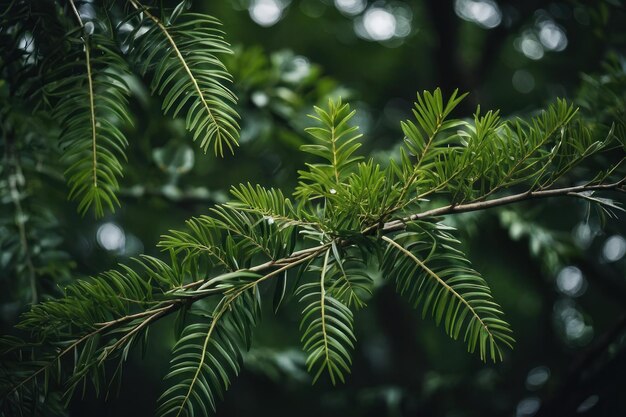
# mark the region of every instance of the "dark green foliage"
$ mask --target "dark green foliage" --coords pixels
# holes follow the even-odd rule
[[[308,353],[306,365],[309,371],[313,373],[314,382],[326,371],[334,385],[337,379],[344,383],[344,374],[350,373],[351,357],[349,351],[353,349],[355,337],[353,331],[353,314],[348,307],[335,298],[327,294],[325,279],[328,266],[328,251],[321,272],[320,283],[312,283],[301,286],[299,290],[302,295],[300,301],[307,304],[302,313],[302,319],[300,327],[302,334],[303,350]]]
[[[119,178],[124,174],[122,165],[128,143],[119,126],[132,123],[129,115],[128,98],[129,91],[124,77],[129,75],[127,65],[108,38],[98,33],[88,34],[84,28],[78,33],[67,38],[78,56],[62,56],[51,64],[54,68],[49,75],[53,80],[45,88],[48,99],[56,101],[51,115],[60,123],[60,147],[63,153],[62,162],[66,167],[65,174],[70,189],[68,198],[79,200],[78,211],[83,215],[92,208],[97,217],[103,217],[105,210],[112,211],[120,204],[115,194],[119,187]]]
[[[150,257],[141,261],[143,273],[126,266],[67,288],[65,297],[35,306],[24,318],[20,327],[31,330],[40,344],[60,346],[47,353],[49,362],[39,369],[47,379],[62,375],[56,371],[67,354],[74,352],[73,370],[66,384],[66,396],[89,377],[97,390],[104,382],[103,362],[117,357],[120,370],[131,346],[146,337],[149,324],[174,311],[199,313],[206,320],[185,324],[185,314],[179,315],[183,335],[174,350],[168,387],[159,402],[160,415],[207,414],[239,371],[242,349],[249,347],[251,330],[257,320],[260,298],[259,286],[275,276],[279,281],[274,296],[275,309],[282,303],[290,270],[310,271],[313,279],[297,285],[296,292],[304,306],[301,324],[303,347],[308,354],[307,365],[315,381],[326,371],[332,382],[343,381],[350,368],[355,339],[352,309],[363,307],[373,285],[367,260],[370,253],[383,253],[380,268],[384,276],[395,280],[397,289],[426,315],[432,315],[452,338],[463,338],[471,352],[477,350],[482,359],[503,360],[503,347],[512,345],[511,331],[485,280],[472,268],[448,228],[415,214],[398,221],[406,213],[420,209],[423,195],[437,194],[454,200],[461,193],[471,211],[474,204],[505,204],[510,197],[486,199],[498,190],[525,185],[522,200],[535,192],[554,191],[535,185],[552,172],[568,173],[574,162],[605,148],[590,141],[590,129],[579,119],[573,124],[574,110],[563,101],[531,121],[500,122],[495,112],[471,121],[445,120],[458,100],[452,99],[445,107],[439,91],[419,97],[416,114],[423,136],[412,122],[405,123],[408,151],[417,155],[415,164],[405,152],[400,163],[383,168],[370,162],[358,162],[356,128],[348,125],[351,114],[347,105],[330,101],[328,108],[315,110],[323,127],[312,130],[316,145],[304,145],[304,150],[324,159],[329,163],[309,165],[296,192],[299,202],[296,206],[279,191],[250,185],[233,188],[234,201],[211,209],[210,215],[189,220],[187,231],[171,231],[158,246],[171,253],[171,266]],[[476,172],[488,185],[444,181],[430,172]],[[505,158],[496,152],[505,140],[511,145],[510,163],[488,164],[488,158]],[[607,184],[611,174],[588,184],[588,188],[619,187],[620,182]],[[566,154],[555,148],[544,150],[558,129]],[[463,204],[439,207],[438,215],[463,211]],[[205,307],[188,306],[208,297],[216,301]]]
[[[214,314],[209,317],[203,317],[201,322],[187,325],[172,352],[173,357],[170,371],[165,379],[170,386],[159,399],[157,415],[162,416],[172,415],[177,416],[206,415],[215,410],[217,401],[223,398],[224,392],[230,386],[231,378],[239,373],[243,349],[248,350],[251,342],[251,331],[257,320],[259,306],[255,289],[247,289],[235,297],[225,299],[215,310]]]
[[[538,115],[527,120],[518,119],[502,120],[498,112],[489,111],[481,116],[479,107],[472,123],[459,120],[446,121],[448,109],[459,103],[453,96],[445,106],[440,94],[418,96],[415,113],[420,129],[411,121],[403,123],[403,130],[407,136],[406,145],[409,152],[415,156],[417,163],[413,163],[406,153],[402,153],[401,174],[415,180],[405,187],[406,192],[414,192],[418,194],[414,201],[438,192],[450,195],[456,204],[487,197],[502,189],[516,187],[530,191],[546,189],[555,184],[566,173],[587,157],[608,148],[616,137],[612,132],[593,131],[593,126],[583,124],[576,116],[576,109],[564,100],[559,100]],[[429,110],[433,113],[428,119]]]
[[[333,384],[347,379],[356,342],[353,315],[365,305],[376,285],[391,284],[426,316],[432,316],[452,339],[462,338],[470,352],[476,352],[482,360],[502,361],[513,344],[512,332],[485,279],[471,267],[452,230],[441,217],[545,197],[568,196],[589,200],[608,209],[620,209],[614,201],[592,195],[602,191],[623,192],[626,179],[619,168],[624,158],[622,120],[617,104],[605,118],[617,117],[615,130],[588,120],[562,99],[533,117],[503,119],[497,111],[476,111],[472,119],[453,118],[453,113],[464,97],[455,91],[446,101],[438,89],[418,94],[412,118],[401,123],[405,138],[394,160],[379,164],[358,154],[362,142],[349,105],[338,99],[316,108],[307,142],[300,149],[312,159],[299,174],[299,182],[291,198],[281,190],[248,183],[231,188],[232,200],[209,209],[207,214],[189,219],[184,230],[170,230],[157,245],[170,257],[165,261],[147,255],[117,269],[63,287],[64,296],[33,305],[18,325],[25,339],[6,338],[1,341],[3,355],[11,364],[0,368],[0,391],[3,416],[55,403],[57,390],[67,402],[77,390],[108,394],[118,383],[133,346],[149,350],[149,331],[161,318],[177,314],[174,333],[178,340],[171,354],[171,364],[156,411],[161,416],[206,415],[213,411],[239,371],[261,313],[261,303],[271,296],[275,313],[296,294],[303,308],[299,327],[307,366],[314,382],[326,373]],[[129,125],[127,57],[151,83],[151,89],[163,99],[162,110],[173,117],[184,116],[186,126],[205,152],[211,144],[218,155],[237,146],[238,124],[234,96],[224,84],[231,81],[219,57],[230,52],[213,17],[185,13],[184,1],[173,11],[149,9],[133,0],[131,9],[112,2],[95,8],[109,25],[97,26],[73,14],[74,2],[56,4],[58,25],[68,28],[60,65],[50,72],[39,107],[54,115],[61,131],[62,157],[73,197],[79,199],[80,213],[92,207],[98,216],[115,207],[126,144],[122,125]],[[585,176],[584,182],[569,177],[578,166],[616,150],[620,152],[600,171]],[[13,175],[17,169],[13,148],[6,147]],[[21,14],[26,5],[18,0],[14,5]],[[18,184],[11,175],[1,186]],[[16,21],[11,23],[19,33],[24,27]],[[122,38],[122,48],[113,41]]]
[[[328,264],[328,268],[326,274],[326,292],[348,307],[358,309],[366,306],[366,301],[373,292],[373,281],[364,258],[370,254],[366,252],[359,252],[356,248],[340,249],[335,243],[332,247],[333,255]]]
[[[131,55],[144,75],[150,69],[153,73],[151,90],[163,96],[162,110],[166,113],[176,117],[180,115],[184,116],[187,129],[193,132],[193,140],[200,139],[200,145],[205,153],[212,144],[216,155],[223,155],[225,147],[232,153],[237,143],[239,125],[237,120],[238,116],[233,107],[236,102],[236,96],[222,83],[230,81],[230,76],[218,56],[231,53],[228,45],[223,39],[222,32],[215,27],[220,24],[217,20],[209,16],[188,13],[180,17],[172,15],[166,24],[144,9],[145,19],[136,23],[136,29],[148,27],[147,32],[139,36],[138,40],[132,41]],[[180,10],[185,6],[182,2]],[[134,31],[130,36],[136,36]]]
[[[322,197],[328,197],[344,191],[341,185],[348,176],[353,165],[363,157],[352,156],[360,146],[358,139],[362,136],[356,133],[359,128],[350,124],[350,120],[354,115],[356,111],[350,111],[350,105],[342,103],[340,99],[337,103],[330,101],[327,110],[315,107],[316,116],[310,116],[321,125],[305,129],[315,139],[315,143],[303,145],[300,150],[324,159],[327,163],[319,164],[307,164],[309,171],[299,171],[300,177],[300,184],[295,195],[303,199],[310,200]]]
[[[160,241],[159,247],[172,251],[176,254],[183,254],[184,263],[194,263],[204,259],[208,261],[210,267],[218,267],[227,272],[247,268],[253,259],[261,258],[267,261],[277,260],[290,254],[296,242],[293,225],[290,215],[291,206],[281,193],[259,187],[242,186],[238,189],[233,188],[233,195],[239,197],[239,201],[217,206],[211,210],[212,216],[202,216],[187,221],[188,231],[179,231],[173,230]]]
[[[120,271],[114,270],[104,272],[95,279],[87,281],[79,281],[67,287],[64,292],[64,297],[36,305],[24,315],[20,327],[31,332],[43,340],[53,337],[58,337],[66,332],[71,335],[74,331],[87,332],[98,328],[98,323],[102,323],[132,314],[138,309],[143,310],[151,307],[160,297],[155,300],[154,294],[170,290],[180,285],[179,271],[156,258],[145,256],[135,261],[137,265],[133,268],[123,264]],[[46,318],[51,327],[39,327],[41,318]]]
[[[238,116],[234,108],[236,98],[226,86],[231,78],[218,56],[232,53],[217,27],[219,23],[214,17],[184,12],[187,5],[185,1],[169,13],[165,23],[136,1],[131,2],[134,10],[129,10],[126,3],[107,2],[88,5],[94,11],[83,17],[76,2],[30,2],[21,0],[8,3],[6,12],[2,16],[0,35],[14,44],[15,52],[7,62],[24,104],[38,109],[47,117],[58,124],[61,159],[70,190],[69,197],[78,201],[78,211],[83,214],[92,209],[98,218],[120,206],[118,195],[128,143],[125,132],[133,124],[129,103],[131,68],[136,66],[140,75],[151,78],[152,92],[163,96],[163,113],[184,117],[187,129],[193,132],[194,141],[199,138],[204,152],[212,143],[216,155],[223,155],[225,147],[232,152],[238,137]]]
[[[623,58],[614,53],[609,55],[608,59],[603,63],[604,73],[600,75],[582,75],[583,84],[577,100],[583,111],[589,118],[610,127],[613,123],[620,131],[618,137],[623,139],[626,120],[626,92],[624,88],[626,85],[626,75],[623,69]]]
[[[55,157],[54,146],[47,142],[49,137],[50,122],[45,116],[38,112],[31,115],[21,113],[20,108],[23,104],[20,100],[0,94],[0,116],[1,132],[0,151],[2,155],[0,166],[0,251],[0,283],[4,302],[37,302],[46,287],[51,287],[54,282],[69,281],[74,263],[64,248],[64,237],[59,228],[60,223],[54,212],[45,202],[45,193],[50,177],[54,177],[58,171],[49,172],[41,168],[43,161],[54,161]],[[58,176],[62,181],[62,176],[59,172]]]
[[[468,345],[468,351],[473,352],[478,348],[483,360],[488,356],[494,361],[503,359],[502,346],[512,347],[513,340],[509,326],[503,319],[503,314],[499,305],[494,302],[490,290],[485,281],[477,272],[470,268],[464,254],[455,247],[459,242],[450,234],[450,230],[443,225],[423,222],[413,222],[408,225],[407,231],[399,234],[392,239],[385,238],[389,244],[386,250],[382,268],[386,275],[395,277],[398,292],[406,296],[416,308],[421,307],[423,316],[432,315],[438,325],[443,321],[446,332],[456,340],[460,335]]]

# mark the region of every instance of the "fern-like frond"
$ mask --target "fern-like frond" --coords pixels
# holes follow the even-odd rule
[[[577,110],[570,104],[564,100],[556,100],[558,101],[527,122],[519,119],[510,122],[503,126],[498,133],[505,137],[499,142],[501,146],[489,148],[494,152],[492,169],[483,171],[483,176],[491,175],[488,195],[504,187],[508,187],[522,182],[529,181],[537,176],[537,172],[541,170],[544,163],[550,166],[553,160],[552,151],[556,154],[562,143],[572,142],[574,138],[569,138],[565,128],[575,115]]]
[[[60,146],[63,152],[61,160],[67,167],[65,173],[70,189],[69,197],[79,201],[78,209],[83,215],[92,207],[97,217],[103,216],[105,209],[113,210],[120,204],[115,193],[119,187],[118,182],[123,173],[121,160],[125,160],[125,149],[128,143],[120,128],[120,123],[131,123],[127,99],[129,92],[127,84],[123,77],[127,70],[127,65],[117,52],[109,39],[102,35],[84,33],[79,36],[75,34],[69,37],[70,44],[81,53],[74,59],[63,57],[63,61],[55,63],[52,73],[64,78],[53,81],[46,86],[46,91],[50,96],[58,99],[52,113],[61,125]]]
[[[437,163],[445,153],[449,152],[450,141],[455,136],[448,133],[454,129],[464,124],[461,120],[454,119],[448,120],[449,116],[467,94],[459,95],[456,89],[445,103],[440,89],[438,88],[432,93],[426,90],[421,94],[417,93],[417,100],[413,111],[416,123],[410,119],[400,123],[404,136],[404,146],[400,150],[400,164],[398,165],[392,162],[391,169],[395,172],[401,183],[395,204],[391,206],[390,211],[395,211],[404,207],[417,198],[416,193],[431,188],[428,183],[416,185],[416,182],[432,177],[437,177],[437,171],[440,165]]]
[[[29,344],[20,338],[9,336],[2,336],[0,340],[0,416],[39,416],[43,417],[52,416],[66,416],[65,408],[58,393],[48,389],[47,384],[29,384],[21,386],[9,392],[12,388],[17,386],[32,373],[37,361],[33,360],[26,367],[24,361],[24,346]]]
[[[275,260],[288,255],[293,251],[296,241],[296,229],[291,226],[281,226],[273,216],[262,215],[255,210],[242,210],[239,204],[225,204],[211,209],[211,216],[206,215],[186,220],[187,230],[170,230],[168,235],[163,236],[158,246],[165,250],[169,250],[176,254],[182,254],[184,261],[205,264],[210,268],[217,267],[227,271],[234,271],[248,266],[254,257],[259,255],[265,257],[265,260]]]
[[[254,288],[241,293],[234,298],[227,296],[219,303],[209,321],[188,325],[173,350],[170,371],[165,378],[170,387],[160,396],[157,411],[157,416],[206,416],[210,412],[208,406],[214,411],[216,407],[216,401],[221,398],[230,385],[231,378],[239,373],[242,360],[242,351],[249,349],[251,341],[251,330],[256,324],[259,311],[258,299]]]
[[[275,223],[281,228],[299,225],[305,225],[306,222],[300,219],[296,209],[290,199],[284,196],[283,191],[272,188],[267,189],[259,185],[254,186],[249,183],[247,184],[241,184],[237,187],[231,187],[231,193],[236,199],[226,204],[235,209],[259,214],[271,223]]]
[[[503,120],[498,111],[488,111],[482,114],[479,106],[472,121],[446,118],[462,97],[457,97],[454,93],[445,106],[440,91],[419,96],[414,113],[418,124],[406,120],[402,125],[409,154],[401,151],[401,165],[392,163],[391,167],[398,179],[400,191],[396,204],[388,211],[393,212],[410,206],[420,200],[435,194],[445,194],[456,204],[468,201],[485,199],[495,193],[511,187],[523,187],[528,190],[544,189],[551,186],[582,161],[607,148],[614,138],[612,131],[599,137],[598,132],[576,119],[576,108],[564,100],[559,100],[532,118]]]
[[[351,358],[349,350],[354,348],[355,337],[353,331],[353,315],[349,308],[337,299],[328,294],[326,280],[329,267],[330,249],[325,256],[320,275],[320,281],[316,283],[304,284],[298,289],[298,294],[303,294],[299,301],[307,304],[302,313],[300,328],[303,333],[301,339],[304,351],[308,354],[306,363],[308,371],[313,373],[313,382],[317,381],[325,369],[334,385],[338,379],[342,382],[346,381],[344,375],[350,372]]]
[[[206,259],[211,266],[218,266],[227,271],[235,271],[237,267],[232,258],[228,256],[223,238],[223,232],[218,226],[218,222],[213,218],[207,215],[189,219],[185,222],[187,227],[186,230],[169,230],[169,234],[162,236],[157,246],[164,250],[172,251],[175,254],[182,254],[185,261],[191,261],[201,257]]]
[[[482,115],[477,111],[473,123],[468,123],[457,132],[461,140],[439,159],[435,172],[424,185],[433,189],[450,192],[457,203],[465,200],[484,199],[497,192],[510,187],[523,187],[528,190],[547,189],[584,160],[608,147],[613,141],[612,132],[602,133],[583,123],[576,115],[577,109],[563,99],[558,101],[528,120],[516,119],[502,121],[498,113],[490,111]]]
[[[393,239],[386,236],[381,237],[388,245],[384,257],[382,268],[385,275],[396,278],[398,292],[408,297],[415,307],[421,305],[423,316],[431,314],[439,325],[443,320],[446,333],[456,340],[462,334],[470,352],[479,351],[481,359],[502,360],[502,345],[512,346],[513,340],[509,326],[502,318],[503,313],[498,305],[493,301],[490,290],[483,278],[475,271],[469,267],[468,262],[460,251],[453,246],[459,243],[443,226],[420,222],[408,224],[408,231],[396,235]]]
[[[342,197],[342,204],[333,210],[335,228],[341,230],[361,230],[379,222],[385,217],[396,202],[400,192],[399,187],[394,187],[395,178],[393,169],[384,169],[371,161],[358,163],[356,173],[348,178],[348,184]]]
[[[358,254],[355,248],[342,249],[333,243],[331,247],[333,254],[333,259],[329,261],[328,269],[326,278],[327,284],[327,293],[348,307],[358,309],[366,306],[366,300],[372,294],[373,288],[373,281],[367,270],[367,266],[362,255],[368,255],[367,252]],[[311,270],[315,270],[312,266]]]
[[[47,301],[36,305],[24,315],[19,327],[31,334],[36,343],[16,343],[12,348],[18,356],[19,367],[24,370],[9,388],[2,385],[3,395],[26,395],[30,392],[35,392],[42,386],[44,391],[49,389],[50,381],[57,381],[58,387],[63,390],[65,399],[69,399],[77,389],[85,389],[89,381],[97,393],[110,390],[106,380],[111,376],[111,383],[118,382],[122,368],[131,348],[138,343],[145,343],[150,324],[166,314],[176,311],[179,307],[175,301],[162,303],[167,297],[165,293],[178,284],[182,273],[179,266],[171,267],[162,261],[149,257],[137,261],[137,269],[122,265],[121,270],[106,272],[89,280],[78,281],[66,288],[64,297]],[[116,371],[108,376],[104,364],[114,359],[118,360]],[[66,369],[72,369],[68,377],[65,373]],[[36,397],[32,397],[35,402],[40,400]]]
[[[361,145],[358,140],[362,135],[358,133],[358,127],[351,125],[350,121],[356,112],[350,110],[349,104],[344,104],[340,99],[337,101],[329,100],[327,108],[314,107],[316,114],[309,116],[317,122],[318,126],[305,129],[314,139],[316,143],[302,145],[301,150],[324,159],[326,163],[306,164],[309,171],[299,170],[299,184],[294,195],[306,200],[335,194],[342,188],[342,184],[351,172],[353,167],[362,157],[353,155]]]
[[[280,227],[272,217],[264,216],[239,210],[227,205],[212,208],[214,216],[219,221],[219,225],[239,247],[235,259],[251,259],[257,255],[261,255],[270,260],[277,260],[290,254],[295,247],[297,230],[292,227]]]
[[[79,331],[90,331],[99,327],[97,323],[103,323],[130,314],[137,308],[145,308],[155,302],[154,294],[164,292],[180,285],[180,275],[175,268],[160,260],[149,256],[143,256],[135,261],[133,266],[121,265],[119,270],[106,271],[91,279],[79,280],[64,289],[64,297],[47,301],[36,305],[29,311],[25,313],[19,327],[38,335],[40,341]]]
[[[218,29],[219,21],[211,16],[191,13],[182,13],[181,17],[171,16],[168,22],[164,22],[134,0],[130,0],[139,8],[144,19],[137,25],[137,29],[147,27],[147,31],[132,42],[131,53],[143,74],[153,70],[152,91],[164,96],[162,108],[165,113],[173,116],[184,115],[187,129],[192,132],[194,141],[200,139],[200,145],[205,153],[212,144],[216,155],[223,155],[225,147],[232,153],[237,145],[239,132],[238,115],[234,108],[236,98],[226,85],[231,77],[218,56],[231,53],[229,46],[223,39],[223,32]]]
[[[445,137],[437,136],[443,132],[449,130],[461,124],[459,120],[447,120],[448,116],[458,105],[463,100],[467,94],[458,95],[458,90],[454,91],[446,102],[444,102],[441,90],[438,88],[432,93],[426,90],[421,94],[417,93],[417,99],[413,113],[416,120],[417,124],[410,120],[400,123],[405,136],[405,143],[410,153],[414,155],[417,161],[417,166],[421,166],[432,159],[445,142]]]

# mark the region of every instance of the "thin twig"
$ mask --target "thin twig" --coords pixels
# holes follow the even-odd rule
[[[528,200],[560,196],[568,196],[579,197],[579,193],[590,191],[614,191],[625,192],[621,187],[623,180],[614,183],[606,184],[583,185],[556,189],[525,192],[485,201],[480,201],[457,205],[449,205],[429,210],[385,223],[382,228],[377,228],[383,233],[387,233],[401,230],[405,228],[407,222],[413,221],[429,217],[434,217],[476,211],[501,206]]]
[[[69,3],[72,9],[72,10],[76,17],[81,27],[85,27],[84,26],[80,13],[79,13],[73,0],[70,0]]]

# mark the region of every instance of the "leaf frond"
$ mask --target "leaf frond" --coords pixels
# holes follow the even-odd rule
[[[187,325],[172,352],[171,368],[165,379],[169,385],[158,401],[157,416],[190,416],[198,415],[205,416],[209,414],[209,408],[215,411],[217,401],[223,397],[225,391],[229,388],[232,377],[238,375],[242,361],[242,351],[249,349],[251,341],[251,330],[256,324],[259,308],[254,290],[247,290],[233,298],[226,297],[218,305],[209,322],[203,322]]]
[[[326,108],[315,107],[315,115],[309,115],[318,125],[305,130],[314,138],[314,143],[302,145],[300,150],[324,159],[324,163],[307,164],[309,171],[299,171],[299,184],[294,195],[300,199],[308,200],[340,193],[344,182],[352,171],[354,166],[362,157],[354,155],[361,145],[359,141],[362,135],[358,133],[358,127],[352,125],[350,121],[355,114],[355,110],[351,111],[349,104],[344,104],[340,98],[337,102],[330,99]]]
[[[384,273],[396,279],[398,293],[406,295],[415,308],[421,305],[423,316],[432,315],[438,325],[443,321],[446,333],[454,339],[462,336],[471,353],[478,349],[481,359],[502,360],[502,344],[511,347],[513,342],[510,327],[502,318],[503,314],[499,305],[494,302],[489,288],[483,278],[475,271],[468,266],[468,262],[460,251],[454,247],[458,242],[440,225],[434,226],[429,223],[412,223],[406,232],[400,233],[392,239],[386,236],[381,237],[388,244],[382,267]]]
[[[350,372],[351,358],[349,351],[354,348],[353,315],[349,308],[337,299],[328,294],[326,279],[329,266],[329,260],[330,250],[327,250],[320,273],[320,282],[301,285],[297,293],[301,295],[300,302],[306,304],[302,314],[300,328],[302,335],[303,350],[308,354],[306,364],[308,371],[313,374],[313,383],[315,383],[326,370],[334,386],[338,380],[345,383],[345,374]]]
[[[59,65],[53,64],[52,77],[56,74],[64,77],[49,83],[44,89],[50,98],[57,100],[52,113],[61,125],[60,146],[63,152],[61,161],[66,167],[65,175],[70,189],[68,198],[78,200],[78,210],[83,215],[92,208],[97,217],[102,217],[106,210],[114,211],[119,204],[116,192],[119,188],[119,178],[123,176],[122,162],[126,159],[125,152],[128,142],[119,125],[131,123],[128,101],[129,89],[124,77],[128,72],[127,64],[119,55],[109,39],[103,35],[95,34],[72,35],[69,40],[76,48],[85,50],[77,54],[76,59]]]
[[[193,141],[199,140],[201,148],[206,153],[211,144],[216,155],[223,156],[225,148],[232,153],[238,144],[239,128],[238,115],[234,107],[237,101],[236,97],[227,86],[231,78],[219,56],[232,53],[227,42],[223,39],[223,32],[218,29],[219,21],[211,16],[193,13],[182,13],[178,16],[171,17],[167,23],[162,21],[143,6],[137,6],[145,18],[137,25],[137,29],[146,27],[147,31],[132,41],[131,54],[137,63],[142,74],[152,71],[153,77],[151,85],[152,91],[163,96],[162,108],[165,113],[176,117],[180,115],[184,117],[187,130],[193,132]]]

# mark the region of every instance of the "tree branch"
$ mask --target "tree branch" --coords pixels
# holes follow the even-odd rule
[[[407,222],[421,219],[429,217],[441,216],[481,210],[506,205],[523,201],[537,199],[560,196],[567,196],[580,197],[580,193],[592,191],[611,191],[626,192],[624,185],[626,178],[614,183],[604,184],[584,185],[546,190],[530,191],[511,195],[486,201],[479,201],[457,205],[453,204],[429,210],[385,223],[383,226],[378,228],[382,233],[387,233],[404,229]]]
[[[625,192],[626,177],[620,181],[608,184],[590,184],[548,190],[530,191],[485,201],[479,201],[458,205],[449,205],[414,214],[404,218],[374,225],[364,231],[362,235],[369,235],[376,231],[386,234],[405,229],[408,222],[424,218],[455,214],[491,208],[528,200],[560,196],[580,196],[581,192],[598,191],[612,191]],[[214,290],[209,288],[211,281],[204,278],[173,289],[167,293],[175,297],[165,301],[144,312],[129,315],[100,324],[98,328],[75,341],[67,348],[57,355],[56,360],[68,353],[77,346],[91,337],[130,320],[147,318],[143,320],[125,336],[113,345],[105,349],[105,357],[112,351],[119,347],[131,336],[146,326],[178,310],[184,300],[195,301],[216,294]],[[272,260],[252,267],[238,270],[254,272],[269,271],[261,277],[239,288],[221,293],[224,299],[233,300],[246,290],[285,271],[310,260],[314,259],[329,248],[334,242],[343,246],[350,245],[350,239],[337,241],[333,240],[316,246],[295,251],[289,256],[276,260]],[[13,391],[35,377],[50,366],[53,362],[48,363],[21,382]],[[176,292],[189,292],[189,296],[176,297]],[[392,242],[389,238],[382,237],[388,242]]]

